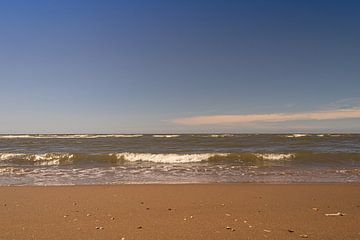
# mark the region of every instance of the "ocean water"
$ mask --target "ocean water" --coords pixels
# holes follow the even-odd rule
[[[74,135],[0,135],[0,185],[60,185],[138,183],[222,183],[245,182],[280,183],[309,182],[314,183],[325,182],[360,182],[360,134],[178,134],[158,135],[138,134],[131,135],[123,134],[114,134],[100,135],[90,134]]]

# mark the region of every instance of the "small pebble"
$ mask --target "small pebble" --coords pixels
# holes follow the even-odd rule
[[[91,214],[87,213],[89,214],[86,214],[87,217],[91,216]]]
[[[304,234],[300,235],[301,238],[308,238],[308,235]]]
[[[235,231],[235,229],[228,226],[226,226],[226,229],[231,231]]]
[[[172,211],[172,209],[170,208],[168,208],[168,211]]]
[[[140,202],[141,205],[145,204],[143,203],[145,202]]]
[[[125,240],[125,237],[122,237],[121,240]]]
[[[137,229],[142,229],[142,226],[138,226]]]
[[[230,217],[231,215],[232,214],[226,213],[225,215]]]
[[[288,232],[293,233],[294,231],[295,230],[289,229],[288,228]]]
[[[270,233],[272,231],[270,230],[264,229],[264,232]]]
[[[105,228],[101,226],[97,226],[96,229],[99,230],[103,230]]]
[[[146,210],[150,210],[149,206],[148,208],[147,206]]]
[[[111,220],[115,220],[115,218],[113,217],[110,218]]]
[[[319,211],[319,208],[311,208],[315,211]]]

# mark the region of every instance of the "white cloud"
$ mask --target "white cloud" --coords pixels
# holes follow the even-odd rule
[[[360,108],[353,108],[351,109],[341,109],[331,110],[317,111],[294,113],[282,113],[260,114],[236,115],[222,115],[200,116],[191,117],[185,118],[181,118],[173,120],[174,123],[181,125],[208,125],[231,124],[243,124],[265,122],[285,122],[289,121],[312,120],[332,120],[343,119],[360,118]]]

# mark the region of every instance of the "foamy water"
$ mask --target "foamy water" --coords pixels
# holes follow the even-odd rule
[[[148,183],[194,183],[219,182],[360,182],[360,135],[350,134],[286,134],[282,135],[220,134],[154,134],[150,135],[142,134],[88,134],[26,135],[0,135],[0,185],[55,185],[80,184]]]

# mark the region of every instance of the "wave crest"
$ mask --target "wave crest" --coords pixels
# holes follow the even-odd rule
[[[181,136],[179,135],[153,135],[153,137],[158,138],[175,138]]]
[[[106,138],[126,138],[141,137],[144,135],[140,134],[41,134],[37,135],[0,135],[0,139],[27,139],[25,138],[34,139],[85,139]]]
[[[116,164],[122,164],[128,162],[146,162],[171,164],[192,163],[199,163],[203,162],[214,163],[227,163],[250,164],[259,164],[263,162],[273,162],[296,161],[298,162],[307,161],[327,163],[333,163],[337,161],[360,161],[360,154],[356,153],[321,153],[307,152],[285,153],[253,153],[249,152],[237,153],[186,153],[182,154],[174,153],[144,153],[122,152],[120,153],[86,154],[87,153],[48,153],[36,154],[14,153],[0,153],[0,161],[4,163],[19,164],[30,164],[38,166],[79,164],[93,162]]]

